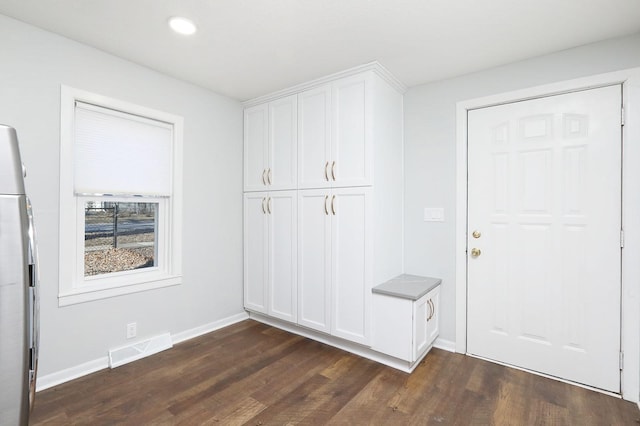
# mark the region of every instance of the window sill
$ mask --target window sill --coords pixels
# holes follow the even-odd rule
[[[163,278],[133,284],[118,286],[111,286],[107,288],[92,288],[88,286],[85,288],[78,288],[62,293],[58,294],[58,303],[59,307],[67,306],[77,304],[103,299],[161,288],[177,285],[181,284],[182,276],[168,276]]]

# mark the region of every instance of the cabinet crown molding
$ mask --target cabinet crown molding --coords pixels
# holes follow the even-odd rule
[[[377,61],[368,63],[303,83],[259,97],[242,102],[242,104],[245,108],[268,102],[291,95],[328,83],[335,80],[368,71],[373,71],[398,92],[402,95],[408,88],[388,70]]]

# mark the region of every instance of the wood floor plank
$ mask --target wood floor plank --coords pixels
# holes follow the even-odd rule
[[[294,424],[369,425],[587,425],[639,425],[640,413],[636,405],[614,397],[467,356],[433,349],[410,375],[325,345],[251,320],[247,320],[177,345],[172,349],[112,370],[104,370],[38,393],[30,425],[154,425],[246,425],[257,426]]]

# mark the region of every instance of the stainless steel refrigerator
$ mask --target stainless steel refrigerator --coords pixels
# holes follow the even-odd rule
[[[24,182],[25,170],[20,157],[16,131],[8,126],[0,125],[0,426],[27,425],[34,396],[38,358],[39,326],[38,278],[36,244],[30,203],[25,193]]]

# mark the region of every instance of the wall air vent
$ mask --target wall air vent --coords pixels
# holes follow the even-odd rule
[[[109,351],[109,365],[111,369],[133,361],[152,355],[172,347],[172,341],[169,333],[165,333],[130,345],[110,350]]]

